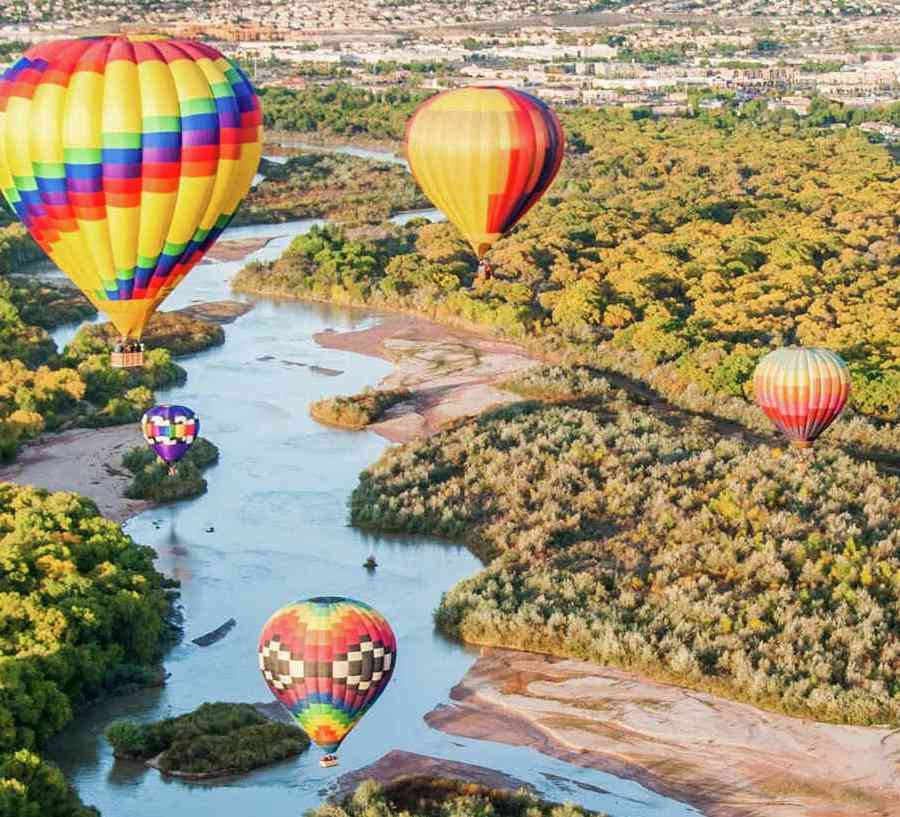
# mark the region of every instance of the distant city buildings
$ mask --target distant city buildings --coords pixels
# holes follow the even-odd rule
[[[855,108],[900,100],[900,0],[638,0],[623,3],[614,16],[579,16],[577,25],[566,25],[566,15],[588,10],[590,0],[554,0],[552,18],[547,18],[545,0],[324,0],[253,0],[240,4],[215,0],[142,0],[139,15],[132,0],[0,0],[1,39],[30,42],[64,35],[105,32],[156,33],[214,41],[226,53],[247,63],[258,81],[296,88],[341,77],[370,89],[413,83],[430,90],[484,82],[528,88],[557,105],[573,104],[648,107],[659,115],[675,115],[688,109],[687,92],[702,92],[701,110],[716,111],[731,99],[741,102],[765,95],[774,106],[806,115],[811,97],[819,95]]]

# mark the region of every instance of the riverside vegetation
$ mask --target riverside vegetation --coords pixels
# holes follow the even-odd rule
[[[21,817],[88,817],[97,811],[81,805],[58,769],[44,762],[37,753],[46,740],[69,722],[79,707],[119,688],[158,682],[158,661],[173,632],[167,623],[175,584],[153,569],[154,550],[134,543],[117,524],[100,516],[93,502],[69,493],[50,493],[33,488],[0,483],[0,814]]]
[[[388,409],[410,398],[411,394],[407,389],[376,389],[368,388],[356,395],[328,398],[312,403],[310,407],[310,415],[317,421],[331,425],[354,430],[359,430],[379,420]]]
[[[175,311],[153,313],[141,338],[147,350],[164,349],[172,356],[181,356],[195,353],[225,343],[224,329],[218,323]],[[111,322],[100,324],[89,324],[81,327],[69,349],[80,355],[106,353],[120,335]]]
[[[417,107],[431,93],[408,89],[391,89],[381,93],[372,92],[343,83],[335,83],[327,86],[300,90],[276,88],[263,88],[260,94],[265,128],[270,131],[290,131],[312,134],[338,135],[344,138],[364,137],[372,139],[396,141],[402,139],[407,120]]]
[[[234,220],[235,225],[278,222],[309,218],[328,218],[353,225],[380,223],[396,212],[429,207],[428,201],[418,189],[412,177],[404,167],[395,163],[375,162],[353,156],[312,152],[290,157],[284,164],[263,160],[259,171],[266,177],[247,196]]]
[[[169,475],[169,466],[163,463],[153,451],[144,445],[130,449],[123,457],[122,464],[135,476],[124,492],[127,498],[147,500],[157,503],[186,499],[201,495],[207,491],[207,483],[202,474],[204,470],[219,461],[219,449],[205,438],[199,437],[182,460],[176,464],[176,472],[174,476]]]
[[[307,813],[309,817],[587,817],[593,813],[571,805],[559,805],[542,802],[526,791],[514,792],[490,789],[476,784],[438,778],[412,776],[401,778],[383,786],[371,780],[362,782],[353,793],[338,804],[325,804]]]
[[[206,703],[191,713],[147,724],[119,721],[107,728],[106,735],[112,746],[116,757],[150,761],[163,772],[178,776],[204,778],[248,772],[256,768],[298,755],[309,747],[310,741],[304,732],[295,726],[269,721],[248,704],[222,703]]]
[[[68,288],[59,288],[22,279],[0,279],[0,460],[13,460],[22,443],[44,432],[79,426],[95,427],[136,421],[153,403],[153,390],[183,382],[186,375],[185,370],[173,363],[168,350],[156,349],[147,354],[145,367],[139,370],[112,369],[109,363],[108,349],[97,342],[76,341],[60,355],[45,329],[85,316],[82,297]]]

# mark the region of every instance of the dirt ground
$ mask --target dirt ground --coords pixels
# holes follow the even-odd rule
[[[518,346],[443,326],[421,319],[404,315],[391,315],[369,329],[344,333],[328,331],[317,334],[314,339],[323,347],[345,350],[389,360],[396,369],[378,385],[387,389],[405,388],[412,392],[412,398],[395,406],[386,413],[385,419],[367,428],[392,441],[403,442],[432,433],[450,420],[483,412],[487,408],[518,400],[518,396],[497,388],[496,384],[538,363]]]
[[[655,791],[698,807],[708,817],[899,817],[900,805],[900,729],[831,725],[772,713],[743,704],[590,663],[506,650],[486,649],[451,695],[455,704],[438,707],[425,717],[430,726],[454,735],[529,746],[579,766],[599,769],[636,780]]]

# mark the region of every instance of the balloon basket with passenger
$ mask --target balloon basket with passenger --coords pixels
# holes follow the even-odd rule
[[[339,760],[336,754],[327,754],[322,757],[319,762],[323,768],[329,768],[339,765]]]
[[[129,341],[124,338],[119,338],[110,354],[110,364],[112,368],[139,368],[143,366],[144,362],[144,347],[143,343],[136,341]]]

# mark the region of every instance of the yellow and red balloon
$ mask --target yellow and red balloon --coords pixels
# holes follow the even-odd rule
[[[110,36],[48,42],[29,49],[0,79],[0,184],[4,195],[39,245],[100,310],[107,314],[122,335],[138,339],[150,315],[201,258],[226,227],[253,180],[261,153],[261,113],[258,99],[247,77],[236,64],[208,45],[180,39]]]
[[[502,87],[475,86],[441,93],[425,101],[409,120],[406,132],[406,151],[411,170],[424,193],[462,233],[480,260],[500,237],[514,226],[540,198],[554,180],[562,160],[565,143],[563,131],[555,113],[539,99],[521,91]]]
[[[754,390],[756,401],[765,413],[796,447],[807,448],[833,423],[847,402],[851,381],[849,369],[841,357],[829,350],[820,348],[787,347],[774,350],[759,362],[754,375]]]

